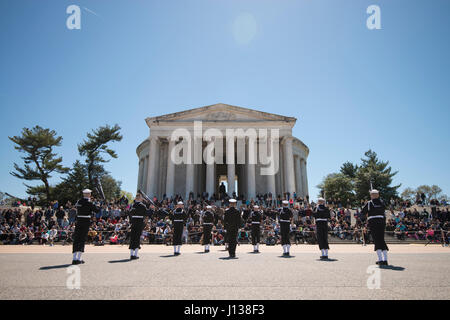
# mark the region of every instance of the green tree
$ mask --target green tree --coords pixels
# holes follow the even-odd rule
[[[120,198],[121,194],[121,182],[116,180],[111,176],[108,174],[104,174],[100,179],[105,197],[109,201]]]
[[[86,157],[86,166],[89,185],[91,189],[95,190],[95,183],[94,179],[97,177],[101,177],[107,173],[102,164],[110,161],[104,157],[106,156],[113,158],[117,158],[116,152],[107,145],[112,142],[118,142],[122,140],[122,136],[120,133],[120,128],[117,124],[112,127],[108,125],[100,127],[87,134],[87,139],[82,142],[78,147],[79,153],[82,156]]]
[[[352,179],[355,179],[358,171],[358,165],[356,165],[352,163],[347,161],[341,166],[340,171],[343,174],[348,177]]]
[[[423,193],[425,195],[426,199],[430,199],[432,191],[431,187],[427,185],[422,185],[418,187],[417,186],[416,193],[419,193],[420,196]]]
[[[342,173],[333,173],[328,175],[323,179],[322,183],[317,186],[320,190],[321,196],[327,199],[341,199],[342,203],[346,205],[347,201],[354,202],[355,196],[353,192],[353,183],[351,178]]]
[[[132,193],[130,192],[126,192],[128,191],[121,190],[120,195],[120,197],[125,196],[125,198],[127,198],[130,204],[134,199],[134,197]]]
[[[382,198],[386,200],[398,197],[398,192],[397,190],[401,185],[392,186],[392,181],[397,172],[392,172],[392,169],[389,165],[388,161],[384,162],[379,160],[377,154],[371,150],[370,150],[365,153],[365,158],[360,159],[362,162],[358,169],[355,179],[355,190],[357,199],[359,200],[368,198],[372,183],[373,188],[379,190]]]
[[[53,148],[61,146],[62,138],[53,130],[43,128],[38,125],[31,129],[25,127],[22,131],[21,136],[17,136],[9,137],[10,140],[15,143],[14,149],[26,154],[22,158],[25,166],[21,167],[14,162],[14,167],[15,171],[10,174],[20,179],[31,181],[39,180],[43,182],[43,187],[33,187],[27,186],[29,194],[35,195],[36,194],[45,195],[45,201],[51,201],[51,189],[49,181],[53,173],[66,173],[69,169],[62,165],[62,158],[53,153]]]
[[[405,188],[401,194],[401,198],[404,200],[408,200],[413,201],[415,200],[416,191],[414,189],[407,187],[409,188]]]
[[[430,198],[435,199],[436,199],[442,194],[442,190],[439,186],[435,185],[432,185],[430,189],[431,189],[430,194]]]
[[[68,201],[74,203],[80,198],[82,194],[82,190],[88,186],[88,182],[86,166],[82,164],[78,159],[73,165],[71,169],[58,185],[55,186],[53,194],[54,198],[58,200],[60,204],[64,204]]]

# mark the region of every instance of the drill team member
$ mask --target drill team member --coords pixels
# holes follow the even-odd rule
[[[361,212],[363,215],[367,215],[368,225],[371,233],[374,240],[374,249],[377,253],[378,257],[376,264],[381,265],[388,265],[387,258],[387,254],[388,248],[385,242],[384,238],[386,222],[385,211],[385,205],[383,201],[379,198],[379,194],[378,190],[372,189],[370,193],[371,200],[364,206]]]
[[[238,230],[241,225],[241,217],[240,213],[236,208],[236,199],[229,199],[229,208],[225,211],[224,216],[224,223],[227,229],[228,245],[229,258],[235,258],[235,253],[237,244],[237,240]]]
[[[75,229],[73,236],[73,257],[72,264],[75,265],[82,264],[85,262],[81,259],[81,255],[84,251],[85,243],[91,222],[91,217],[93,212],[98,213],[101,209],[95,205],[91,201],[91,195],[92,191],[88,189],[82,190],[83,198],[77,201],[75,205],[77,212],[76,222]]]
[[[260,232],[260,227],[262,220],[262,213],[259,209],[259,205],[254,205],[253,208],[252,212],[250,214],[251,224],[251,228],[252,244],[254,249],[253,253],[259,253]]]
[[[184,209],[184,203],[180,201],[180,202],[177,203],[177,207],[176,208],[173,212],[171,216],[171,219],[173,223],[173,239],[174,251],[174,255],[180,255],[180,250],[182,243],[182,234],[184,230],[184,226],[187,219],[187,215]]]
[[[290,231],[290,226],[293,215],[291,210],[289,208],[289,201],[283,199],[282,204],[283,206],[279,212],[279,219],[281,238],[281,243],[283,247],[283,256],[288,257],[290,256],[289,249],[290,251],[290,241],[289,237]]]
[[[147,209],[146,205],[142,202],[143,200],[142,196],[139,192],[136,196],[135,201],[129,213],[130,217],[131,228],[130,237],[130,243],[129,247],[130,251],[130,260],[134,260],[139,259],[138,254],[140,247],[140,243],[141,235],[145,225],[145,218],[150,215],[150,210]]]
[[[321,253],[320,260],[324,260],[328,259],[328,252],[329,248],[328,241],[328,221],[331,217],[330,214],[330,210],[326,207],[324,198],[318,198],[318,206],[314,210],[313,215],[315,219],[316,229],[316,235],[319,247]]]
[[[206,210],[203,215],[202,219],[203,231],[203,244],[205,248],[205,253],[208,253],[210,250],[211,238],[211,234],[214,222],[214,215],[211,210],[212,206],[207,205],[209,206],[206,206]]]

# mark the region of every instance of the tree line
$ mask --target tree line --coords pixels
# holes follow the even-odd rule
[[[39,205],[47,205],[56,199],[60,203],[73,202],[81,196],[81,190],[88,188],[96,192],[95,178],[99,178],[102,184],[105,197],[110,200],[121,196],[121,182],[114,179],[104,168],[104,164],[118,157],[115,151],[111,148],[109,144],[122,141],[121,128],[117,124],[113,126],[105,125],[88,132],[85,139],[77,145],[81,159],[74,162],[71,168],[63,166],[63,158],[55,152],[55,148],[61,147],[63,138],[57,135],[56,131],[38,126],[31,128],[23,128],[21,135],[9,137],[17,151],[24,154],[21,158],[24,165],[14,164],[14,171],[9,173],[13,176],[26,181],[41,181],[36,187],[25,184],[27,195],[37,197]],[[49,181],[56,174],[61,174],[61,181],[55,185],[51,185]]]
[[[399,195],[398,190],[402,184],[392,185],[394,176],[399,172],[393,170],[389,165],[389,161],[383,161],[379,159],[377,153],[369,149],[361,159],[361,163],[358,164],[347,161],[341,165],[339,172],[328,174],[318,186],[320,192],[320,196],[324,197],[328,200],[340,200],[343,204],[348,203],[356,205],[369,198],[369,190],[373,188],[379,190],[382,198],[386,201],[390,201],[390,199],[415,201],[418,195],[424,193],[427,200],[445,198],[447,197],[442,194],[442,189],[435,185],[431,186],[422,185],[415,189],[407,188]]]

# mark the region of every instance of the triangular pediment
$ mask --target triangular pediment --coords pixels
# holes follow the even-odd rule
[[[295,122],[297,118],[283,116],[247,108],[246,108],[219,103],[213,105],[197,108],[179,112],[148,118],[146,119],[148,124],[162,122],[166,123],[169,122],[185,122],[202,121],[207,122],[211,121],[215,122],[220,121],[248,122],[267,121],[272,121]]]

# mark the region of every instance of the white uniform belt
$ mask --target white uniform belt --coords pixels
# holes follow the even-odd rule
[[[290,220],[283,220],[281,219],[278,221],[283,222],[289,222],[290,224]]]
[[[82,215],[78,215],[77,218],[91,218],[91,216],[87,215],[86,216]]]
[[[174,222],[183,222],[183,220],[174,220]]]
[[[260,222],[252,222],[252,224],[260,224]]]
[[[213,225],[213,223],[203,223],[203,225]]]
[[[375,216],[369,216],[368,219],[369,220],[373,218],[386,218],[382,215],[377,215]]]
[[[143,216],[132,216],[132,218],[143,218]]]
[[[318,218],[314,220],[318,221],[328,221],[328,219],[322,218]]]

